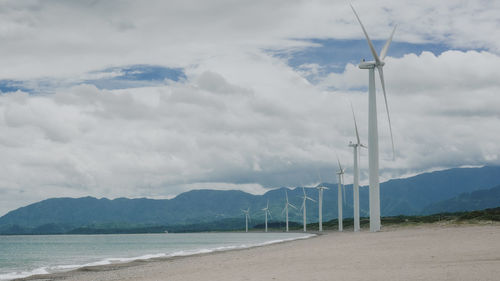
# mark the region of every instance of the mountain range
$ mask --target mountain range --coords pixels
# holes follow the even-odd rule
[[[424,209],[424,214],[447,213],[451,213],[465,211],[469,211],[480,210],[488,208],[494,208],[500,206],[500,185],[493,188],[484,190],[480,190],[469,193],[463,193],[457,196],[450,199],[431,204]]]
[[[271,220],[283,220],[282,212],[285,202],[285,191],[287,192],[291,203],[300,208],[302,204],[302,188],[289,189],[284,187],[271,190],[262,195],[254,195],[236,190],[223,191],[217,190],[193,190],[183,193],[172,199],[157,200],[144,198],[136,199],[119,198],[112,200],[104,198],[99,199],[91,197],[75,198],[51,198],[11,211],[0,218],[0,233],[14,233],[29,229],[40,229],[39,233],[46,233],[50,228],[55,234],[87,226],[126,227],[135,226],[176,226],[226,222],[237,223],[239,218],[244,223],[242,209],[250,208],[252,224],[262,223],[264,212],[260,210],[265,207],[267,200],[272,214]],[[441,212],[481,209],[500,206],[500,166],[486,166],[479,168],[458,168],[421,174],[407,178],[390,180],[381,184],[381,216],[410,215],[418,215]],[[323,215],[324,221],[337,218],[337,183],[322,183],[330,189],[324,191]],[[344,217],[352,217],[352,185],[345,185]],[[361,216],[368,216],[368,187],[362,186],[360,190],[360,200]],[[317,221],[318,208],[316,203],[307,201],[307,216],[309,222]],[[302,222],[302,212],[295,210],[290,212],[290,221]],[[305,188],[306,194],[316,200],[318,193],[315,188]]]

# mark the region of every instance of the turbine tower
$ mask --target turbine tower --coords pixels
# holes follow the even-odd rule
[[[271,218],[272,218],[269,208],[269,199],[267,202],[266,208],[264,208],[261,210],[265,212],[265,232],[268,232],[268,213]]]
[[[323,192],[325,189],[329,189],[326,187],[321,185],[315,188],[319,189],[318,190],[319,195],[318,198],[318,202],[319,206],[318,210],[319,226],[319,230],[320,232],[323,231],[322,220],[322,206],[323,196]]]
[[[295,209],[297,209],[293,204],[289,203],[287,193],[285,190],[286,199],[286,203],[284,208],[282,212],[282,215],[284,211],[286,215],[286,232],[290,231],[289,230],[288,208],[289,206]]]
[[[303,231],[306,232],[306,201],[309,200],[315,202],[317,202],[316,201],[306,195],[306,193],[304,187],[302,187],[303,191],[303,202],[301,208],[302,211],[303,209]]]
[[[246,228],[246,232],[248,232],[248,223],[250,219],[249,210],[249,208],[246,209],[248,210],[242,210],[242,211],[245,215],[245,222]]]
[[[337,172],[338,178],[338,229],[339,231],[343,231],[343,214],[342,205],[343,203],[342,198],[342,194],[343,180],[344,170],[341,165],[339,160],[338,158],[339,171]]]
[[[354,215],[353,213],[354,219],[354,231],[357,232],[360,230],[360,225],[359,202],[359,171],[358,162],[359,158],[360,148],[366,148],[366,146],[360,142],[360,139],[357,126],[356,119],[353,108],[351,103],[351,107],[353,115],[355,131],[357,141],[356,143],[350,142],[349,146],[353,148],[354,157],[353,186],[353,201]]]
[[[396,28],[395,26],[389,38],[383,47],[379,57],[360,19],[353,6],[351,7],[360,25],[368,43],[370,49],[375,61],[362,61],[359,66],[360,69],[369,69],[369,123],[368,127],[369,135],[368,145],[369,161],[369,197],[370,219],[370,231],[374,232],[379,231],[381,226],[380,219],[380,197],[379,174],[379,150],[378,139],[377,114],[375,84],[375,78],[374,69],[377,68],[380,78],[384,96],[390,131],[393,154],[394,158],[394,145],[390,117],[389,113],[383,73],[384,60]]]

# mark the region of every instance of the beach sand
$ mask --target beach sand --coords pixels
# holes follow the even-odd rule
[[[445,225],[429,224],[428,225],[397,227],[384,227],[381,232],[371,233],[366,230],[358,233],[347,231],[342,233],[332,232],[313,238],[248,249],[166,259],[140,261],[124,264],[91,267],[69,272],[28,278],[28,280],[77,280],[81,281],[114,280],[180,280],[184,281],[199,280],[302,280],[455,280],[500,280],[500,224],[486,225]]]

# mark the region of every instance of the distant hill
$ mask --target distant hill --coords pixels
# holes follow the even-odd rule
[[[484,190],[480,190],[469,193],[463,193],[455,197],[446,200],[431,204],[425,208],[423,212],[424,214],[447,213],[466,211],[481,210],[500,206],[500,185],[493,188]]]
[[[404,214],[414,215],[421,214],[425,208],[430,204],[452,198],[462,193],[491,188],[500,184],[500,167],[496,166],[488,166],[480,168],[458,168],[421,174],[410,178],[391,180],[381,185],[381,209],[382,215],[386,216]]]
[[[233,218],[239,216],[241,207],[251,205],[255,200],[255,196],[241,191],[194,190],[181,194],[172,200],[158,200],[142,198],[138,199],[121,198],[110,200],[105,198],[97,199],[92,197],[74,198],[53,198],[41,201],[13,211],[0,218],[0,225],[15,224],[22,226],[31,227],[52,223],[64,224],[74,226],[93,224],[115,223],[130,224],[157,224],[166,225],[199,223],[211,220],[217,220],[225,218]]]
[[[381,198],[381,215],[386,216],[409,215],[420,215],[424,214],[424,209],[431,204],[455,197],[462,193],[471,192],[479,190],[491,188],[500,184],[500,167],[496,166],[487,166],[479,168],[457,168],[420,174],[412,177],[390,180],[380,184]],[[325,218],[337,218],[337,184],[326,184],[330,189],[325,191],[324,195],[325,201],[324,206],[327,206]],[[360,188],[360,212],[362,216],[369,216],[368,193],[368,187],[364,186]],[[352,217],[353,213],[352,192],[352,185],[346,185],[346,201],[344,204],[344,217]]]
[[[270,209],[274,220],[283,220],[282,211],[285,201],[284,194],[286,189],[291,203],[300,209],[302,192],[301,188],[290,189],[281,188],[268,191],[263,195],[254,195],[234,190],[227,191],[213,190],[194,190],[181,194],[171,200],[137,199],[120,198],[111,200],[105,198],[99,199],[91,197],[75,198],[54,198],[45,200],[11,211],[0,218],[0,232],[19,232],[60,233],[77,228],[101,226],[119,228],[137,228],[139,232],[144,228],[155,226],[194,228],[198,225],[209,226],[212,222],[224,221],[224,229],[244,226],[242,209],[251,208],[252,226],[262,223],[264,214],[261,210],[269,199]],[[481,168],[459,168],[422,174],[408,178],[391,180],[381,184],[381,212],[383,216],[410,215],[421,215],[428,211],[429,206],[455,197],[460,194],[489,188],[500,185],[500,167],[483,167]],[[330,189],[324,192],[323,216],[325,221],[337,218],[337,184],[325,183]],[[344,217],[352,217],[352,186],[347,184],[344,208]],[[360,196],[361,216],[368,216],[368,187],[360,187]],[[307,216],[309,222],[317,221],[317,204],[307,201]],[[290,221],[302,222],[302,214],[297,210],[290,210]],[[317,190],[313,188],[306,188],[307,195],[317,200]],[[237,225],[231,225],[225,222],[231,222]]]

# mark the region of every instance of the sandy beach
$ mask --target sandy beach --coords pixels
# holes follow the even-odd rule
[[[184,281],[201,280],[363,280],[500,280],[500,224],[486,225],[432,225],[397,227],[386,227],[379,233],[370,233],[365,230],[358,233],[349,232],[327,232],[323,235],[313,238],[248,249],[184,257],[143,261],[121,264],[84,268],[74,271],[49,275],[31,277],[26,280],[93,280],[180,280]]]

